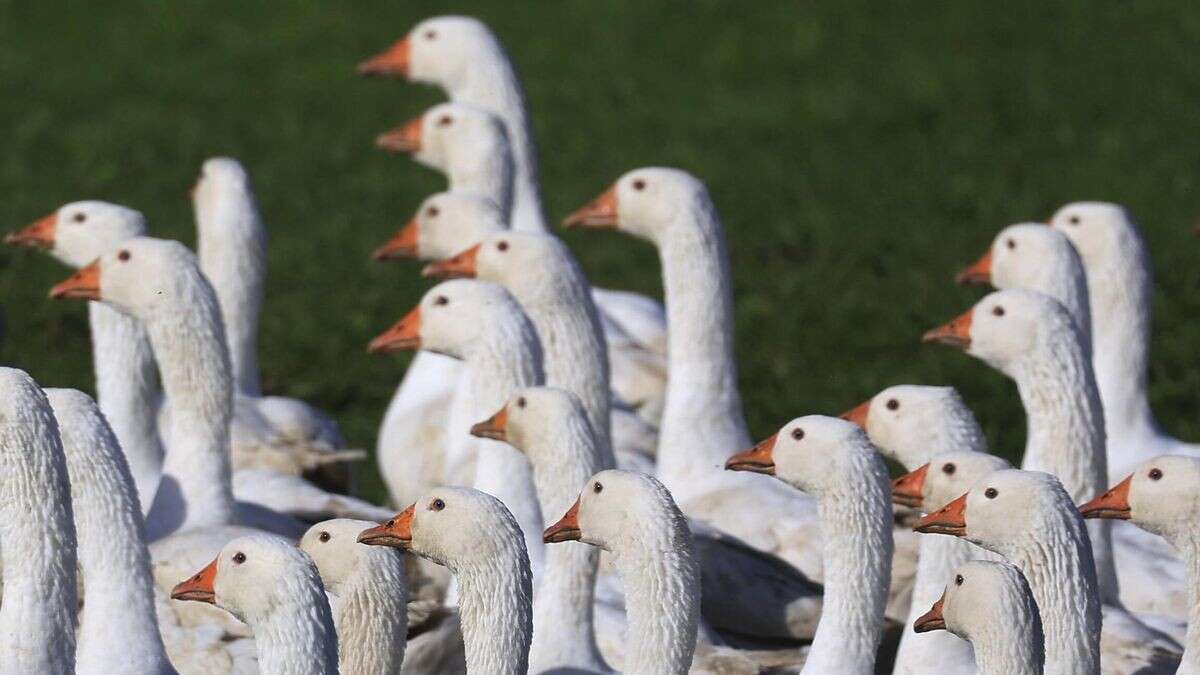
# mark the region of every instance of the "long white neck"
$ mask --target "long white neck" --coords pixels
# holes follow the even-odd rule
[[[823,533],[823,567],[826,571],[823,611],[802,673],[814,675],[822,673],[872,673],[882,632],[889,587],[893,546],[890,483],[882,460],[872,455],[858,462],[857,479],[818,497],[818,507]]]
[[[1035,354],[1018,364],[1013,373],[1027,416],[1027,442],[1022,469],[1047,472],[1057,476],[1075,503],[1084,503],[1105,491],[1108,477],[1104,425],[1104,415],[1091,367],[1077,331],[1050,331],[1051,337],[1039,345]],[[1118,605],[1118,587],[1111,537],[1111,523],[1106,520],[1087,520],[1102,601]]]
[[[673,494],[686,493],[688,484],[703,474],[719,471],[733,448],[749,447],[750,441],[745,422],[738,385],[733,328],[733,315],[728,256],[723,231],[712,203],[705,199],[680,210],[679,220],[658,243],[663,273],[669,332],[669,373],[665,405],[659,434],[658,475]]]
[[[263,673],[299,673],[315,675],[338,675],[338,647],[337,636],[328,602],[324,590],[314,569],[311,575],[305,575],[287,586],[290,592],[267,616],[248,620],[253,631],[257,650],[259,671]]]
[[[513,202],[513,163],[510,149],[502,137],[493,139],[489,143],[479,142],[465,143],[449,148],[451,155],[447,162],[449,190],[459,192],[473,193],[490,199],[499,206],[506,219],[510,214]]]
[[[56,426],[48,405],[19,412],[17,419],[5,419],[0,427],[0,572],[3,578],[3,602],[0,606],[0,666],[6,673],[68,675],[74,672],[76,639],[74,621],[77,608],[76,581],[76,543],[69,492],[68,473]]]
[[[217,199],[196,201],[197,231],[197,252],[201,269],[212,285],[218,297],[227,340],[235,385],[239,393],[250,396],[261,395],[257,355],[257,337],[266,268],[266,253],[267,237],[253,194],[240,188],[224,187]]]
[[[948,666],[962,667],[974,663],[972,644],[945,631],[934,631],[917,634],[913,629],[914,622],[941,597],[948,580],[953,578],[954,571],[965,562],[974,559],[999,559],[994,554],[955,537],[920,534],[918,563],[910,610],[895,660],[894,675],[920,675],[928,670],[930,663],[944,663]]]
[[[229,524],[234,518],[229,447],[229,427],[233,392],[228,354],[216,297],[204,279],[197,278],[169,308],[164,308],[145,322],[162,377],[166,403],[171,410],[162,480],[147,519],[147,536],[151,541],[175,531],[205,526]]]
[[[538,673],[575,669],[602,672],[607,669],[596,645],[593,618],[593,601],[599,555],[597,548],[578,542],[567,543],[546,547],[544,572],[536,588],[534,606],[534,635],[530,655],[531,672]],[[599,471],[614,466],[611,457],[603,459],[594,436],[585,418],[571,414],[555,433],[540,434],[529,442],[540,446],[525,448],[531,458],[542,514],[562,514],[569,509],[578,493],[578,486],[585,485],[590,477]]]
[[[512,151],[514,167],[512,205],[510,221],[516,231],[547,231],[540,195],[537,151],[520,81],[507,55],[498,43],[488,47],[472,61],[465,80],[447,88],[451,100],[472,104],[496,114],[504,121]]]
[[[353,574],[337,588],[328,589],[336,598],[333,608],[339,647],[339,672],[348,675],[390,675],[400,672],[407,642],[407,612],[408,586],[402,555],[396,550],[383,547],[364,547],[367,551],[359,551],[360,560]]]
[[[688,672],[694,652],[698,626],[700,605],[700,575],[686,521],[680,516],[667,523],[648,524],[637,551],[614,551],[614,559],[625,589],[627,628],[623,672],[640,675],[659,674],[683,674]]]
[[[1001,604],[1009,613],[992,617],[972,627],[971,643],[974,648],[975,659],[980,675],[1042,675],[1045,666],[1044,639],[1036,605],[1033,598],[1026,597],[1009,597]],[[1003,591],[1013,595],[1019,590],[1007,586]]]
[[[138,320],[99,302],[89,302],[88,307],[93,349],[93,364],[96,382],[97,401],[119,442],[134,480],[140,504],[147,510],[153,498],[162,468],[164,453],[157,426],[157,411],[160,395],[159,376],[152,349],[146,331]]]
[[[504,546],[498,555],[489,555],[468,565],[452,568],[460,590],[460,610],[468,675],[525,675],[528,671],[529,649],[532,632],[532,583],[528,560],[524,551],[513,541]]]

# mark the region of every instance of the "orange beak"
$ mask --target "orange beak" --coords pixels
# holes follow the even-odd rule
[[[487,438],[499,441],[506,441],[507,413],[507,406],[505,406],[485,421],[473,425],[470,430],[471,434],[478,437]]]
[[[385,523],[365,530],[358,535],[357,542],[370,545],[388,546],[405,550],[411,550],[412,540],[411,526],[415,510],[415,503]]]
[[[849,421],[857,425],[865,431],[867,428],[871,399],[868,400],[845,412],[841,415],[841,419]]]
[[[946,629],[943,613],[945,594],[935,602],[931,609],[916,620],[913,626],[914,632],[919,633]]]
[[[383,261],[401,258],[413,258],[418,257],[418,228],[417,219],[414,217],[400,230],[384,244],[373,252],[373,258],[378,261]]]
[[[410,311],[390,328],[369,342],[368,353],[386,353],[411,349],[421,349],[421,342],[419,333],[421,322],[419,305]]]
[[[53,299],[83,299],[97,301],[101,300],[100,286],[101,274],[99,261],[95,261],[53,287],[50,292],[49,297]]]
[[[754,472],[769,475],[775,475],[775,465],[773,459],[773,449],[775,445],[777,434],[775,434],[757,444],[752,448],[729,458],[725,465],[725,470]]]
[[[969,310],[948,323],[927,332],[922,337],[922,342],[937,342],[964,350],[969,349],[971,342],[971,337],[970,333],[972,324],[973,310]]]
[[[544,543],[559,543],[567,541],[578,541],[582,538],[578,522],[578,514],[580,506],[580,499],[576,501],[563,517],[544,531],[543,538]]]
[[[991,248],[980,259],[959,273],[955,279],[957,284],[961,285],[980,284],[989,284],[991,280],[992,256]]]
[[[215,597],[214,584],[217,574],[218,559],[214,560],[192,577],[176,585],[171,592],[171,598],[176,600],[205,602],[211,604],[215,604]]]
[[[8,244],[24,246],[48,250],[54,247],[57,218],[57,213],[52,213],[35,221],[30,225],[18,231],[6,235],[4,241]]]
[[[411,49],[409,39],[406,37],[399,40],[386,50],[358,64],[357,71],[360,75],[369,76],[390,76],[407,77],[409,72]]]
[[[464,278],[474,278],[476,274],[476,261],[481,244],[477,244],[449,258],[428,264],[422,271],[422,277],[445,279]]]
[[[1131,510],[1128,500],[1133,475],[1130,475],[1115,486],[1100,496],[1079,507],[1079,511],[1084,518],[1093,518],[1127,520],[1131,519]]]
[[[928,514],[919,520],[914,527],[914,531],[924,533],[947,534],[955,536],[965,536],[966,532],[965,515],[967,496],[966,493],[935,512]]]
[[[588,204],[568,216],[563,222],[563,227],[568,228],[580,227],[591,228],[615,228],[619,226],[618,211],[618,203],[616,185],[614,185]]]
[[[930,465],[926,463],[913,471],[897,478],[892,483],[892,499],[894,503],[914,508],[921,508],[923,504],[923,487]]]
[[[421,150],[422,128],[423,118],[419,116],[410,120],[403,125],[392,129],[377,136],[376,141],[376,147],[395,153],[414,153]]]

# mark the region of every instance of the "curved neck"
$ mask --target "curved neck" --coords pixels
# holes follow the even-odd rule
[[[217,200],[198,200],[196,204],[197,236],[197,253],[201,270],[216,292],[228,342],[234,380],[238,392],[250,396],[261,395],[257,357],[257,337],[266,268],[266,234],[253,194],[239,189],[226,188]]]
[[[267,616],[257,620],[248,620],[254,633],[260,673],[302,673],[316,675],[338,675],[338,643],[328,602],[313,570],[313,579],[304,579],[301,583],[288,586],[298,592],[296,597],[287,599]]]
[[[232,385],[228,355],[216,300],[210,288],[201,280],[173,304],[146,320],[145,324],[160,368],[167,405],[170,409],[170,427],[166,434],[168,450],[163,467],[163,477],[147,518],[147,537],[153,540],[175,531],[205,526],[229,524],[234,518],[229,447],[229,425],[232,408]]]
[[[699,571],[686,523],[681,517],[676,522],[654,535],[644,537],[639,552],[614,551],[614,559],[625,589],[627,629],[623,671],[630,673],[683,674],[688,672],[694,652],[699,619],[700,589]]]
[[[515,544],[502,550],[500,555],[489,556],[471,565],[454,569],[460,592],[460,611],[466,656],[467,672],[471,674],[506,675],[525,675],[528,671],[529,646],[532,634],[531,577],[526,555]]]
[[[403,557],[398,551],[381,547],[368,547],[368,551],[358,553],[360,560],[353,574],[336,591],[334,618],[339,643],[339,672],[350,674],[378,674],[383,675],[400,672],[407,642],[407,614],[408,584],[405,573]]]
[[[896,656],[894,672],[899,673],[918,673],[931,663],[941,662],[950,665],[971,664],[974,660],[972,644],[946,631],[936,631],[917,633],[912,629],[913,623],[938,600],[958,567],[969,560],[978,558],[999,559],[996,555],[958,538],[939,535],[919,534],[919,550],[910,610]]]
[[[1016,612],[995,617],[990,621],[983,621],[970,637],[974,652],[979,675],[1043,675],[1045,657],[1043,647],[1044,639],[1037,614],[1038,610],[1031,598],[1008,607]]]
[[[158,433],[157,414],[160,390],[158,370],[146,331],[138,320],[99,302],[89,302],[88,306],[93,348],[93,361],[96,383],[97,402],[115,433],[132,473],[140,504],[149,509],[162,467],[164,452]]]
[[[447,163],[447,178],[450,191],[473,193],[488,198],[498,206],[507,221],[510,217],[513,201],[512,159],[508,148],[502,139],[496,139],[490,144],[472,143],[450,148],[451,156]]]

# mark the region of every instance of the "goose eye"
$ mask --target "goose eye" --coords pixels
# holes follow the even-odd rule
[[[519,408],[524,408],[526,405],[526,399],[523,397],[519,397],[516,403]]]
[[[443,295],[438,295],[434,300],[434,305],[441,306],[447,305],[449,303],[449,299]]]
[[[792,438],[796,440],[800,440],[804,438],[805,432],[800,428],[795,428],[791,433]]]
[[[232,558],[233,562],[239,565],[243,564],[246,560],[246,555],[242,552],[236,552]]]
[[[1161,479],[1163,475],[1162,469],[1157,468],[1153,468],[1149,471],[1148,475],[1151,480],[1157,481]]]
[[[385,523],[385,528],[389,529],[393,528],[395,524],[395,520],[391,519]]]
[[[887,409],[892,411],[897,410],[900,406],[900,402],[896,399],[889,399],[886,404]]]
[[[442,499],[438,498],[434,499],[430,505],[430,509],[436,511],[441,511],[446,507],[445,503]]]
[[[328,542],[331,538],[330,532],[325,531],[321,531],[318,537],[320,542]]]
[[[963,584],[964,580],[963,576],[961,574],[957,574],[955,578],[955,585],[960,586]]]
[[[593,486],[593,492],[598,494],[602,492],[603,491],[603,487],[601,483],[599,482],[595,482]]]
[[[942,469],[945,474],[949,475],[953,475],[956,471],[956,464],[952,463],[947,463],[943,465]]]
[[[509,247],[508,241],[500,241],[497,245],[497,249],[502,252],[507,251]]]
[[[1076,215],[1072,215],[1068,220],[1068,222],[1072,225],[1079,225],[1080,223],[1080,218]]]
[[[1010,238],[1006,242],[1006,244],[1007,248],[1011,250],[1016,248],[1016,244],[1015,240]]]
[[[121,250],[118,254],[118,258],[121,262],[125,262],[131,259],[131,253],[127,250]]]
[[[437,35],[436,31],[432,30],[427,30],[424,35],[427,40],[432,40],[436,39]]]
[[[633,180],[632,186],[635,190],[640,191],[644,190],[646,184],[644,180],[640,179]]]
[[[427,216],[432,218],[438,216],[440,212],[439,208],[436,206],[430,206],[426,211]]]
[[[995,499],[998,495],[998,491],[994,488],[990,487],[985,490],[984,494],[986,498],[991,499]]]
[[[999,317],[1003,317],[1005,314],[1005,309],[1001,306],[997,306],[993,308],[992,312],[995,316]]]
[[[74,222],[81,223],[86,220],[86,214],[82,213],[76,213],[73,217]]]
[[[453,122],[453,118],[448,115],[444,115],[437,120],[437,126],[442,127],[450,126]]]

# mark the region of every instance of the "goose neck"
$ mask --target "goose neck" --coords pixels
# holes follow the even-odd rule
[[[314,570],[311,577],[288,587],[296,592],[295,597],[287,598],[268,615],[258,620],[248,620],[253,630],[257,650],[259,670],[264,673],[311,673],[315,675],[336,675],[338,671],[338,642],[328,602]]]
[[[1007,597],[1001,605],[1010,611],[973,627],[969,642],[974,647],[974,658],[980,675],[1042,675],[1045,665],[1044,638],[1038,611],[1033,599],[1027,596],[1021,597]],[[1008,588],[1003,591],[1011,596],[1017,593],[1018,589]]]
[[[528,670],[529,647],[532,635],[532,580],[526,555],[514,542],[500,550],[500,554],[485,557],[454,569],[460,592],[460,609],[468,673],[485,673],[501,675],[525,675]]]
[[[625,588],[626,611],[628,626],[623,672],[640,674],[661,673],[681,675],[688,672],[694,652],[699,616],[700,588],[699,573],[686,523],[680,518],[667,535],[643,541],[644,549],[635,554],[630,552],[614,552],[614,558]]]
[[[338,637],[339,649],[339,672],[362,674],[372,673],[387,674],[400,672],[407,641],[407,583],[403,558],[397,551],[370,546],[367,551],[359,551],[360,560],[354,574],[337,589],[337,599],[333,617]]]
[[[999,558],[959,538],[936,535],[919,535],[919,549],[910,610],[896,655],[895,673],[915,675],[927,667],[932,654],[939,660],[949,664],[973,663],[974,658],[972,644],[944,631],[917,633],[912,628],[915,621],[942,596],[948,581],[960,565],[974,558]]]
[[[452,154],[447,164],[447,176],[450,190],[474,193],[490,199],[498,206],[506,221],[510,221],[513,204],[512,158],[506,143],[498,141],[490,143],[472,143],[450,149]]]

